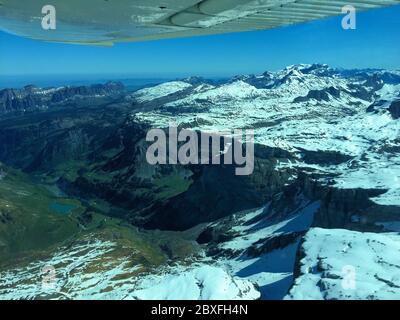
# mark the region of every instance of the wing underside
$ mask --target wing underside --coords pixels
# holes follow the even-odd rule
[[[0,29],[8,32],[27,37],[41,40],[83,44],[111,45],[116,42],[140,41],[246,31],[270,29],[324,18],[342,14],[342,8],[347,5],[352,5],[358,10],[365,10],[400,4],[400,0],[359,0],[347,1],[325,0],[174,0],[120,0],[116,1],[108,0],[0,0]],[[56,30],[43,30],[41,22],[43,17],[42,8],[50,4],[56,8]]]

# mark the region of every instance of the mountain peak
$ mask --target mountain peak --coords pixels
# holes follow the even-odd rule
[[[204,78],[199,76],[192,76],[185,78],[180,81],[185,82],[192,85],[197,85],[207,83],[209,82]]]

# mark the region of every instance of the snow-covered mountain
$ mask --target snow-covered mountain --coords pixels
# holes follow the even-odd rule
[[[287,298],[296,299],[311,298],[336,299],[354,298],[361,299],[400,298],[398,272],[398,238],[400,214],[400,124],[399,120],[400,96],[400,73],[396,71],[374,70],[338,70],[325,65],[294,65],[275,73],[267,72],[261,75],[239,76],[219,86],[194,86],[183,95],[173,96],[150,112],[135,113],[135,119],[141,119],[156,127],[166,127],[171,123],[196,130],[219,131],[236,128],[254,128],[256,144],[287,151],[294,155],[294,160],[276,164],[277,171],[294,169],[293,180],[298,179],[298,173],[305,173],[318,183],[340,191],[357,190],[374,191],[369,200],[377,204],[375,224],[385,226],[382,234],[371,234],[354,231],[340,230],[308,229],[314,224],[318,224],[313,216],[322,210],[317,203],[299,204],[292,213],[278,214],[274,208],[268,215],[266,209],[252,212],[232,224],[223,221],[209,227],[217,234],[226,229],[225,225],[232,227],[229,241],[218,240],[212,250],[222,253],[221,263],[234,274],[250,279],[257,284],[264,299],[282,299],[292,286],[293,277],[298,277]],[[340,287],[343,279],[342,268],[347,265],[352,265],[360,282],[358,289],[347,290]],[[327,270],[312,271],[318,264],[319,259],[326,259]],[[362,215],[350,218],[356,223],[367,219]],[[305,259],[298,260],[299,251],[304,252]],[[386,216],[386,207],[393,215]],[[375,248],[373,243],[377,243],[383,248]],[[148,90],[158,91],[157,86]],[[380,224],[379,217],[385,221]]]
[[[378,203],[400,205],[400,156],[399,149],[400,125],[398,119],[400,92],[400,76],[398,71],[379,71],[349,72],[333,69],[325,65],[294,65],[275,73],[268,73],[258,76],[247,76],[235,79],[220,86],[179,84],[177,88],[185,87],[186,93],[174,96],[170,90],[167,101],[160,101],[155,111],[135,113],[135,118],[148,122],[155,127],[165,127],[173,123],[196,130],[219,131],[236,128],[240,129],[255,128],[255,142],[268,146],[281,148],[294,153],[297,158],[296,162],[291,162],[290,166],[306,168],[310,171],[321,173],[325,180],[341,188],[374,188],[387,191],[374,199]],[[344,160],[324,163],[310,159],[313,153],[333,153]],[[166,84],[146,89],[150,97],[155,96],[160,99]],[[142,91],[135,93],[141,98]]]
[[[366,233],[337,229],[330,230],[317,228],[312,228],[305,236],[300,250],[299,275],[286,299],[343,299],[362,300],[391,299],[398,300],[400,296],[400,237],[398,233],[385,233],[381,234],[371,233]]]
[[[126,131],[105,141],[113,145],[117,139],[129,152],[127,157],[121,147],[111,161],[102,163],[103,171],[96,171],[95,177],[109,169],[119,192],[112,195],[122,200],[124,183],[136,183],[147,178],[163,182],[158,189],[166,186],[162,170],[148,167],[139,160],[131,158],[132,150],[142,156],[142,138],[134,136],[135,144],[131,146],[127,136],[142,125],[166,129],[170,124],[201,131],[224,131],[228,129],[254,129],[256,146],[255,174],[234,186],[227,172],[208,169],[192,172],[188,169],[164,169],[185,181],[197,174],[201,178],[187,192],[175,191],[167,207],[160,204],[156,213],[143,210],[142,220],[149,219],[155,228],[178,226],[175,230],[183,231],[184,238],[197,248],[194,253],[156,268],[143,267],[147,257],[141,257],[140,263],[132,263],[131,255],[136,254],[122,242],[118,233],[106,239],[95,233],[81,241],[55,248],[42,259],[20,263],[18,267],[0,270],[0,298],[147,299],[400,299],[400,234],[400,72],[383,70],[342,70],[319,64],[291,66],[277,72],[266,72],[260,75],[237,76],[220,84],[199,78],[182,79],[139,90],[126,95],[122,102],[131,106]],[[254,194],[253,189],[265,195],[262,205],[251,209],[213,212],[226,203],[224,197],[251,199]],[[52,288],[44,288],[39,274],[45,265],[57,266],[57,281]],[[192,205],[204,205],[208,217],[194,217]],[[197,195],[215,192],[218,188],[225,189],[214,198],[203,198]],[[101,178],[101,188],[107,187],[108,179]],[[92,186],[87,178],[85,186],[88,190]]]

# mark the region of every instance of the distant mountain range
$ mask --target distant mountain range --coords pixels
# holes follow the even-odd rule
[[[0,114],[19,112],[27,112],[39,109],[48,108],[67,101],[71,99],[92,97],[111,96],[121,94],[125,88],[123,84],[119,82],[108,82],[104,84],[97,84],[89,86],[66,87],[52,88],[39,88],[33,85],[28,85],[21,89],[6,89],[0,90]]]

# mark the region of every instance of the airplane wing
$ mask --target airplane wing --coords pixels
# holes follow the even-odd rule
[[[111,45],[116,42],[140,41],[193,36],[268,29],[309,21],[342,14],[342,8],[347,5],[353,5],[358,11],[400,4],[400,0],[358,0],[348,1],[326,0],[22,0],[0,0],[0,29],[7,32],[35,39],[68,43],[100,45]],[[44,16],[41,9],[50,3],[56,10],[56,30],[46,30],[42,28],[42,20]]]

